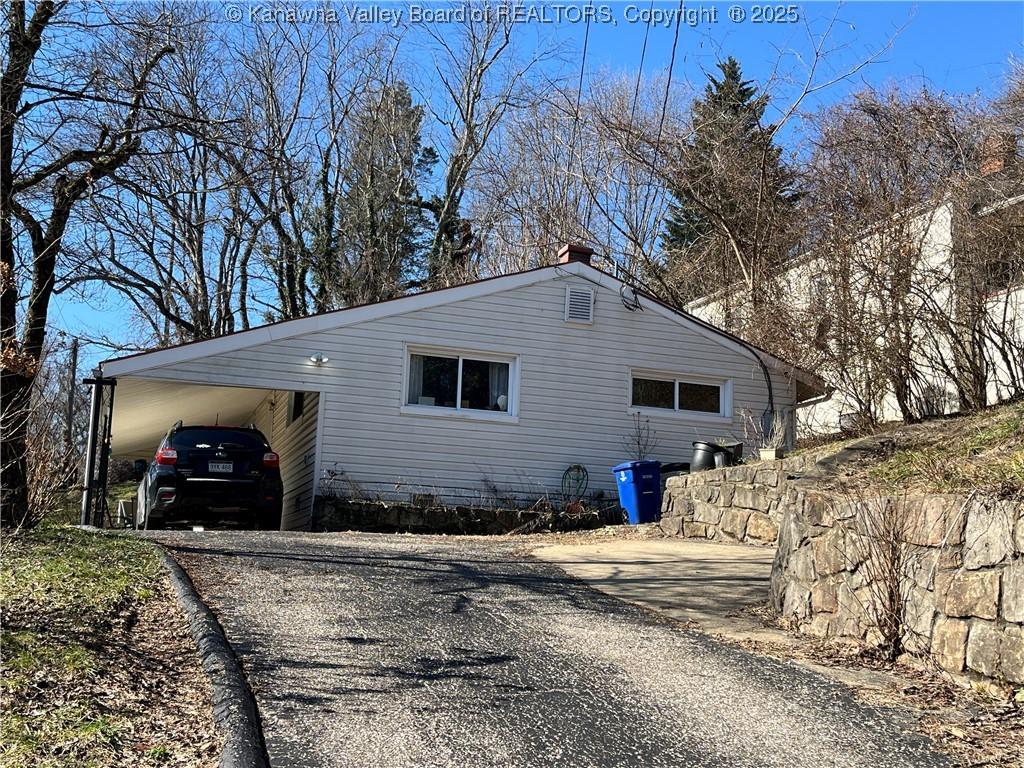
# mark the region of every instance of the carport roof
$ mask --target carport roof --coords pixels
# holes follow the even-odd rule
[[[181,418],[189,424],[206,424],[243,425],[249,422],[253,412],[268,394],[267,390],[234,387],[213,386],[127,376],[119,379],[115,393],[111,434],[111,448],[113,457],[126,459],[151,458],[160,441],[174,422]]]

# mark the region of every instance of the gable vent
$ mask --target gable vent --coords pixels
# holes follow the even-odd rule
[[[592,324],[593,320],[594,293],[591,289],[567,286],[565,304],[565,322]]]

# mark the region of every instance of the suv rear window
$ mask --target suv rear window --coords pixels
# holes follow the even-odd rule
[[[261,449],[267,446],[265,438],[258,432],[251,430],[210,428],[182,428],[172,434],[170,444],[173,448],[181,449],[230,447],[248,449]]]

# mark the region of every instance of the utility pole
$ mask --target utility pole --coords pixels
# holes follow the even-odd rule
[[[65,439],[65,455],[68,461],[72,463],[72,470],[75,463],[72,458],[74,454],[74,422],[76,403],[77,369],[79,346],[79,340],[76,336],[71,343],[69,378],[68,382]]]

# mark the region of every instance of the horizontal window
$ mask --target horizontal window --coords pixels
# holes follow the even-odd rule
[[[634,377],[632,381],[632,404],[636,406],[675,409],[675,382],[671,381],[647,379]]]
[[[510,390],[511,362],[484,360],[454,355],[447,356],[412,353],[409,358],[407,405],[482,411],[509,412],[511,403]]]
[[[678,389],[678,409],[683,410],[714,413],[721,413],[721,387],[717,385],[707,385],[681,381],[677,383]]]
[[[656,378],[633,374],[631,378],[631,406],[637,408],[655,408],[726,416],[729,408],[724,384],[696,382],[678,378]]]

